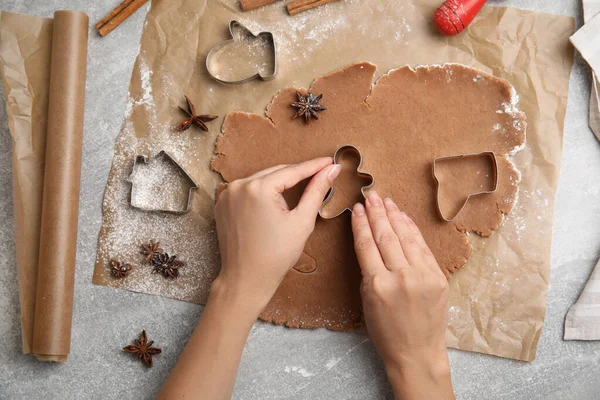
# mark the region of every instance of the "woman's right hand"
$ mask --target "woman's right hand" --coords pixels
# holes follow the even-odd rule
[[[362,272],[361,290],[365,320],[369,334],[386,367],[387,373],[397,398],[417,398],[440,399],[454,398],[451,384],[449,364],[445,343],[445,336],[448,314],[448,282],[416,225],[405,213],[401,212],[391,199],[382,200],[376,192],[371,192],[366,200],[366,207],[359,203],[354,206],[352,217],[355,249]]]

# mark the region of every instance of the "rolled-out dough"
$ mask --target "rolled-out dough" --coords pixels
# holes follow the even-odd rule
[[[306,89],[288,88],[278,93],[267,108],[266,117],[245,113],[230,113],[224,121],[223,134],[218,138],[212,166],[227,182],[245,177],[259,170],[278,164],[298,163],[315,157],[332,155],[338,147],[347,144],[355,145],[364,155],[362,170],[375,176],[375,189],[383,196],[389,196],[416,222],[444,272],[450,276],[464,266],[472,251],[467,238],[468,231],[489,237],[502,221],[502,215],[510,212],[516,199],[520,175],[508,158],[522,147],[525,141],[525,115],[516,109],[517,96],[509,82],[456,63],[442,66],[402,67],[381,76],[374,85],[375,64],[358,63],[315,80],[309,90],[315,95],[323,94],[322,104],[328,109],[309,125],[291,118],[295,112],[289,105],[296,97],[296,91],[306,94]],[[332,220],[319,219],[296,269],[292,269],[261,316],[264,320],[293,327],[315,328],[324,327],[335,330],[352,330],[361,322],[360,271],[354,252],[349,212]],[[435,157],[494,151],[498,162],[498,189],[494,193],[471,198],[462,213],[451,223],[444,222],[437,212],[432,163]]]

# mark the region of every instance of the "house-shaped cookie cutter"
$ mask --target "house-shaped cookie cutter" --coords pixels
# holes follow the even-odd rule
[[[182,214],[187,213],[190,209],[191,204],[192,190],[197,189],[199,186],[185,170],[170,154],[163,150],[157,154],[152,158],[157,158],[161,157],[175,166],[191,184],[188,193],[185,209],[181,211],[166,209],[156,209],[140,206],[137,200],[137,193],[136,186],[134,182],[135,175],[137,174],[138,165],[142,163],[147,164],[149,160],[149,157],[145,155],[137,155],[134,160],[132,171],[127,180],[127,182],[131,183],[130,200],[130,205],[134,208],[146,211],[163,212],[174,214]]]
[[[361,187],[361,193],[364,199],[366,196],[365,191],[373,187],[375,183],[375,179],[371,174],[361,171],[362,166],[363,162],[363,156],[361,152],[355,146],[351,145],[345,145],[338,148],[334,154],[333,159],[335,164],[338,164],[338,160],[342,154],[348,151],[353,152],[359,156],[359,164],[357,167],[356,172],[357,176],[363,178],[370,179],[371,183],[365,186]],[[340,216],[347,211],[353,211],[347,207],[338,213],[332,216],[326,215],[322,212],[326,204],[330,201],[334,194],[334,188],[332,187],[329,191],[321,206],[319,210],[319,216],[324,219],[328,220],[333,219]]]
[[[472,197],[481,195],[494,193],[497,189],[498,185],[498,170],[497,159],[495,153],[491,151],[487,151],[485,152],[466,154],[438,157],[433,160],[433,166],[432,171],[434,180],[436,183],[436,203],[439,214],[442,219],[447,222],[452,222],[460,215],[467,205],[468,202]],[[445,160],[454,159],[481,157],[481,156],[487,156],[492,160],[493,174],[493,185],[491,190],[482,191],[468,195],[460,209],[453,217],[449,218],[443,214],[440,199],[440,192],[441,184],[437,176],[436,168],[438,163]]]
[[[211,48],[206,58],[206,68],[210,76],[218,82],[226,84],[239,84],[247,82],[257,78],[266,81],[273,79],[277,72],[277,51],[274,36],[271,32],[265,31],[256,35],[238,21],[232,20],[229,24],[229,31],[231,38],[220,43]],[[239,29],[244,37],[254,39],[261,37],[265,38],[270,47],[272,47],[274,56],[272,73],[263,75],[259,72],[249,77],[238,80],[227,80],[219,78],[211,71],[211,62],[214,55],[221,49],[231,43],[235,42],[235,38],[234,31]]]

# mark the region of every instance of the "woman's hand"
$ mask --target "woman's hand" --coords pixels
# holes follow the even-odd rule
[[[195,331],[159,395],[158,399],[183,398],[224,399],[231,398],[241,354],[248,334],[257,317],[273,295],[286,274],[300,257],[306,241],[313,230],[318,211],[327,192],[340,171],[340,166],[332,164],[332,157],[315,159],[296,165],[275,167],[259,172],[248,178],[231,182],[226,190],[222,192],[216,206],[216,217],[218,237],[222,260],[221,273],[213,284],[206,307]],[[310,177],[299,203],[293,210],[289,209],[282,195],[285,190]]]
[[[361,288],[365,320],[369,334],[384,363],[397,398],[413,398],[442,399],[453,398],[449,366],[445,342],[448,307],[448,282],[416,225],[405,213],[401,212],[391,199],[382,200],[377,193],[371,192],[366,201],[366,208],[361,204],[354,205],[352,224],[356,252],[363,276]]]
[[[247,178],[231,182],[226,190],[222,192],[216,205],[216,218],[218,237],[222,260],[221,273],[213,285],[213,290],[225,289],[240,297],[252,307],[250,311],[258,315],[271,298],[287,273],[300,257],[306,242],[314,227],[318,211],[327,192],[340,171],[340,165],[334,165],[331,156],[312,160],[296,165],[281,165],[257,173]],[[290,210],[282,194],[286,190],[312,176],[296,208]]]

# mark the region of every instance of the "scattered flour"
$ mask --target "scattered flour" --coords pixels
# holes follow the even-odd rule
[[[338,358],[332,358],[327,362],[325,366],[326,370],[329,370],[335,366],[341,360]]]
[[[273,33],[276,43],[279,62],[293,63],[299,60],[308,58],[320,50],[322,44],[335,40],[339,32],[350,32],[357,35],[366,34],[382,41],[394,40],[400,42],[407,42],[413,30],[405,16],[414,13],[415,9],[414,5],[402,5],[374,3],[372,7],[368,12],[387,15],[389,17],[379,23],[385,26],[373,33],[372,26],[360,23],[364,16],[339,12],[338,5],[332,4],[319,7],[296,15],[291,18],[279,18],[275,20],[261,23],[257,23],[252,17],[256,10],[245,13],[249,18],[242,17],[238,20],[255,34],[264,31]],[[345,0],[345,7],[352,7],[352,3],[360,4],[362,0]],[[386,37],[383,32],[389,32],[391,29],[395,32],[394,37]],[[300,34],[305,38],[301,46],[297,39]],[[237,7],[237,3],[232,0],[226,0],[233,7]]]
[[[132,110],[137,106],[144,106],[150,111],[155,108],[154,99],[152,92],[152,87],[151,80],[153,73],[148,66],[145,60],[142,56],[139,56],[140,81],[141,95],[134,99],[130,97],[126,104],[124,119],[126,119],[131,116]]]
[[[301,367],[295,366],[286,366],[283,370],[287,373],[296,373],[300,375],[305,378],[308,378],[314,376],[314,373],[312,373]]]
[[[187,170],[186,163],[198,158],[198,140],[203,140],[203,136],[182,134],[177,131],[175,126],[157,121],[152,83],[158,79],[168,91],[167,75],[160,73],[160,69],[151,72],[141,54],[139,58],[140,80],[137,84],[140,93],[130,94],[125,111],[124,123],[115,145],[118,150],[115,154],[103,203],[103,221],[101,234],[98,243],[98,265],[105,267],[95,269],[95,275],[101,275],[108,286],[119,287],[134,291],[161,295],[167,297],[200,303],[204,301],[210,285],[218,273],[220,263],[214,223],[203,219],[193,207],[191,212],[180,215],[158,212],[143,211],[130,207],[129,200],[131,186],[127,179],[132,171],[134,159],[138,155],[154,156],[164,149]],[[143,257],[140,253],[140,245],[152,239],[159,241],[164,250],[186,262],[177,280],[166,280],[159,274],[151,274],[152,268],[142,264]],[[137,183],[154,185],[156,189],[140,192],[139,200],[148,203],[161,198],[168,201],[168,192],[176,189],[168,171],[152,168],[153,164],[149,164],[147,169],[142,169]],[[113,258],[130,263],[134,266],[128,277],[120,280],[112,279],[109,275],[108,262]],[[146,112],[146,136],[137,138],[130,118],[134,112]],[[207,197],[211,197],[202,187],[194,191],[192,205]]]

